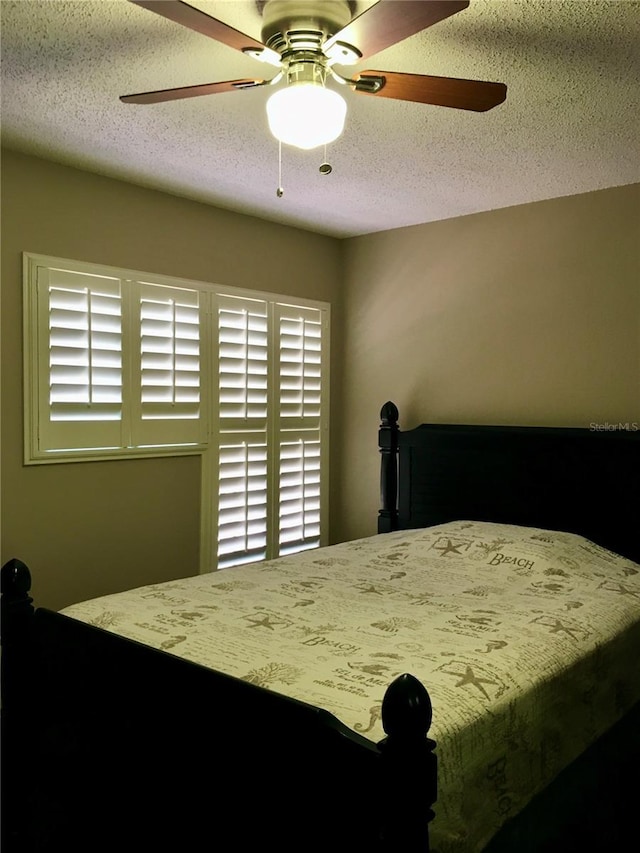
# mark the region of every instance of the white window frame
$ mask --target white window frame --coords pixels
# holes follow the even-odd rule
[[[245,432],[244,438],[250,442],[262,435],[270,448],[267,468],[268,518],[266,559],[280,554],[280,490],[282,486],[279,457],[282,443],[287,436],[304,444],[304,437],[314,432],[320,449],[319,464],[313,463],[312,479],[319,475],[319,535],[311,538],[320,546],[328,543],[330,304],[314,300],[288,297],[268,292],[231,287],[31,253],[23,252],[24,408],[24,463],[29,465],[168,456],[198,455],[202,457],[200,572],[206,572],[218,568],[217,552],[220,446]],[[53,451],[40,446],[43,411],[49,419],[49,341],[42,325],[43,299],[38,300],[38,274],[42,270],[65,270],[76,274],[116,279],[131,286],[123,297],[122,337],[123,428],[129,436],[136,430],[130,421],[140,417],[140,368],[131,363],[140,360],[140,329],[139,308],[132,294],[149,286],[198,291],[200,308],[199,338],[200,344],[200,430],[194,442],[191,430],[188,441],[169,445],[164,424],[160,422],[157,443],[109,447],[68,448]],[[217,416],[219,351],[217,333],[217,302],[228,298],[257,301],[267,305],[269,329],[269,366],[268,414],[259,427],[241,419],[228,429]],[[279,368],[280,333],[275,331],[280,313],[296,309],[319,318],[322,357],[319,413],[310,433],[308,419],[283,414],[280,408],[282,396]],[[47,302],[46,330],[49,326],[49,311]]]

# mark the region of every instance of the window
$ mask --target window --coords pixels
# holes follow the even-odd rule
[[[131,273],[35,256],[25,256],[25,333],[27,364],[25,462],[100,458],[203,447],[207,441],[203,380],[207,378],[201,359],[202,294],[194,288],[172,286],[165,280],[145,281]]]
[[[297,304],[278,296],[35,255],[25,254],[25,460],[26,464],[192,453],[203,454],[202,570],[251,562],[324,544],[328,458],[328,397],[329,307],[324,303],[302,300]]]

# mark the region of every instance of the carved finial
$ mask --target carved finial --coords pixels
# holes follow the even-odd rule
[[[382,721],[384,730],[388,736],[401,739],[418,737],[427,735],[432,721],[432,704],[427,690],[419,680],[410,674],[404,674],[397,677],[389,686],[385,694],[382,706]]]
[[[393,402],[389,401],[382,406],[380,414],[382,423],[386,425],[393,423],[397,423],[399,415],[399,411]]]
[[[26,596],[31,587],[31,575],[27,566],[20,560],[13,558],[3,565],[1,572],[1,591],[3,595],[17,598]]]

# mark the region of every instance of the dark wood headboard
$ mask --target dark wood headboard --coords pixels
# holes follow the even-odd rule
[[[424,424],[403,433],[398,426],[398,410],[391,402],[382,407],[380,432],[382,508],[379,515],[378,531],[423,527],[455,520],[480,520],[559,530],[580,534],[611,550],[640,562],[640,432],[632,429],[595,430],[579,428],[561,428]]]

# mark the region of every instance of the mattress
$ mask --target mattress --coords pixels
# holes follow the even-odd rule
[[[640,566],[574,534],[499,524],[462,521],[421,529],[384,534],[256,564],[150,586],[77,604],[62,611],[67,615],[329,710],[342,722],[375,742],[384,737],[379,711],[386,686],[398,675],[407,671],[423,681],[433,702],[433,736],[439,761],[438,799],[431,831],[432,849],[438,853],[480,852],[503,823],[518,812],[569,763],[640,700],[637,660],[640,655]]]

